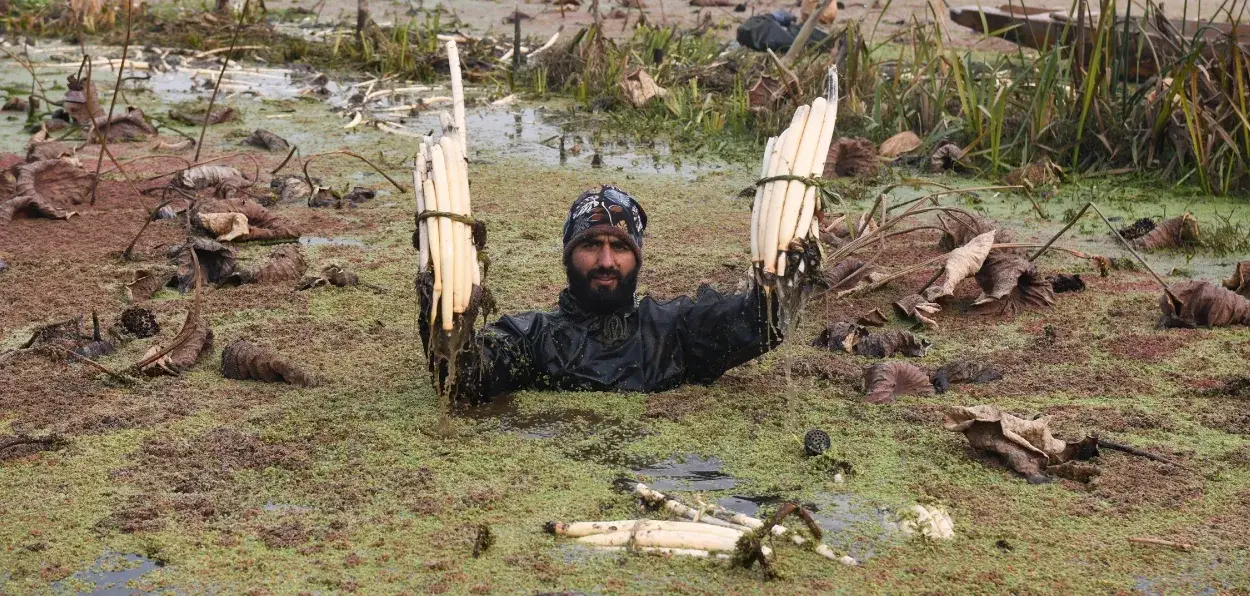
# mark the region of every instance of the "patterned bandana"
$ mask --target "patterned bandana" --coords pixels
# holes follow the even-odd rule
[[[627,242],[641,264],[642,258],[643,235],[647,222],[646,213],[635,199],[617,187],[609,185],[603,185],[596,189],[587,190],[573,202],[563,230],[564,255],[567,260],[577,242],[595,233],[607,233]]]

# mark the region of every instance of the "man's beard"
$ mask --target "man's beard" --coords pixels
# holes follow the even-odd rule
[[[635,268],[629,275],[621,275],[617,269],[595,268],[583,276],[569,263],[565,268],[570,292],[584,310],[598,314],[610,314],[633,304],[639,268]],[[597,275],[616,275],[617,282],[614,288],[592,288],[592,281]]]

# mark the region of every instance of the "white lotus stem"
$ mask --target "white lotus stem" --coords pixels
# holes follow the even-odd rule
[[[553,534],[577,538],[599,534],[605,534],[626,531],[656,530],[701,533],[717,536],[737,539],[742,535],[743,531],[703,523],[644,519],[640,520],[577,522],[567,524],[555,523],[549,527]]]
[[[459,133],[460,151],[462,155],[467,155],[467,131],[465,125],[465,112],[463,87],[460,60],[457,43],[453,40],[447,42],[446,46],[448,54],[453,102],[453,111],[454,121]]]
[[[473,241],[473,229],[471,225],[459,223],[463,236],[463,241],[458,249],[463,258],[458,274],[464,277],[458,280],[457,306],[461,312],[467,309],[471,300],[473,285],[480,283],[480,275],[477,268],[476,251]],[[462,154],[457,150],[455,157],[455,166],[457,177],[457,194],[459,213],[466,216],[472,216],[470,189],[467,167],[467,162]]]
[[[703,523],[724,527],[740,531],[751,529],[743,525],[703,515],[698,511],[685,505],[680,502],[652,489],[641,483],[636,483],[634,487],[635,494],[654,504],[663,504],[664,508],[676,515]]]
[[[711,535],[704,533],[661,530],[642,530],[637,532],[626,530],[611,533],[591,535],[577,539],[578,543],[600,546],[627,546],[631,544],[642,547],[653,547],[695,549],[711,551],[735,551],[738,538]]]
[[[759,213],[764,192],[764,185],[756,185],[755,194],[751,216],[750,235],[751,259],[753,263],[759,260],[758,232],[757,230],[760,218]],[[761,179],[767,177],[773,151],[778,137],[770,137],[767,142],[762,161],[760,175]]]
[[[458,134],[456,124],[452,115],[444,111],[439,113],[440,125],[443,137],[444,136],[456,137]]]
[[[817,159],[813,164],[810,176],[817,177],[822,177],[836,125],[837,113],[837,99],[835,94],[833,99],[827,103],[824,120],[821,126],[820,143],[816,149]],[[814,220],[814,213],[818,205],[817,194],[817,188],[808,188],[804,197],[801,215],[796,230],[796,235],[807,228],[805,224]],[[835,70],[833,87],[836,94],[836,72]]]
[[[770,182],[764,185],[760,203],[758,219],[755,223],[756,227],[755,243],[753,257],[753,262],[762,264],[763,258],[763,242],[767,227],[766,223],[767,215],[772,198],[774,184]],[[790,133],[790,129],[786,129],[776,138],[765,177],[774,177],[781,168],[781,152]]]
[[[423,135],[405,128],[383,121],[377,122],[377,127],[381,130],[393,134],[415,138],[421,138]]]
[[[552,47],[556,42],[560,36],[564,26],[562,25],[544,44],[527,55],[526,60],[531,59],[539,54]],[[508,58],[504,58],[505,62]]]
[[[706,550],[694,549],[671,548],[655,547],[638,547],[634,550],[647,553],[652,553],[670,556],[689,556],[701,558],[707,558],[714,557],[718,559],[731,559],[731,555],[720,553],[713,554]],[[630,550],[626,547],[618,546],[595,546],[595,550],[599,551],[616,552],[624,552]]]
[[[804,128],[796,159],[793,163],[792,175],[809,177],[815,160],[827,103],[823,97],[818,97],[812,102]],[[801,212],[804,196],[809,187],[805,183],[796,180],[787,182],[785,197],[782,204],[779,232],[776,242],[776,248],[780,251],[786,251],[795,234],[796,228]]]
[[[445,217],[437,217],[439,232],[439,254],[441,262],[441,275],[446,282],[443,289],[441,304],[442,327],[444,331],[451,331],[453,327],[453,305],[455,261],[454,244],[451,220]],[[435,192],[439,211],[449,212],[453,210],[443,145],[433,147],[431,155]]]
[[[464,311],[465,284],[468,279],[466,265],[466,231],[463,223],[451,221],[452,242],[455,248],[452,273],[450,277],[453,312],[458,315]],[[439,141],[443,152],[448,183],[448,192],[451,202],[449,212],[463,216],[465,203],[461,187],[462,182],[460,153],[458,139],[451,137],[444,137]]]
[[[432,219],[426,218],[422,222],[425,226],[424,231],[428,236],[427,246],[429,250],[429,257],[434,273],[434,283],[433,288],[437,293],[442,289],[440,253],[441,254],[439,219]],[[437,211],[437,201],[435,187],[433,181],[427,178],[423,181],[424,195]]]
[[[774,188],[770,192],[767,215],[763,222],[767,226],[761,249],[765,270],[770,273],[776,273],[776,265],[782,210],[787,182],[775,182],[768,185]],[[778,174],[793,174],[802,135],[810,108],[805,105],[796,109],[781,155]]]
[[[345,129],[349,129],[353,128],[361,123],[363,119],[362,115],[360,111],[356,111],[353,116],[352,120],[347,124],[342,127]]]
[[[416,160],[412,174],[417,213],[421,214],[426,210],[423,178],[428,157],[425,146],[420,143]],[[419,272],[424,273],[428,267],[429,249],[426,219],[420,219],[417,226],[418,230]]]

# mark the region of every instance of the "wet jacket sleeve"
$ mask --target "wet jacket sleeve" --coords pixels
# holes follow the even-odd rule
[[[760,288],[755,287],[745,292],[724,296],[708,288],[701,288],[696,301],[685,307],[679,315],[680,321],[679,341],[683,342],[686,367],[685,382],[708,384],[714,381],[727,371],[763,354],[779,345],[783,338],[777,323],[777,304],[775,298],[766,297]]]
[[[480,360],[475,399],[475,403],[485,402],[501,394],[532,387],[535,381],[535,370],[532,350],[534,341],[528,336],[534,323],[533,312],[517,316],[506,316],[483,329],[476,344],[479,350]]]

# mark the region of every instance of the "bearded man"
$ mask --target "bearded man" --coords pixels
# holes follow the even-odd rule
[[[642,263],[647,214],[635,199],[617,187],[606,185],[582,193],[571,206],[563,231],[563,261],[568,281],[554,311],[507,315],[483,329],[457,361],[456,400],[480,403],[507,392],[526,389],[640,392],[660,392],[688,383],[710,384],[728,371],[778,346],[783,332],[776,324],[776,301],[754,285],[746,292],[725,296],[706,286],[700,287],[694,300],[684,297],[661,303],[649,297],[634,296]],[[428,348],[429,288],[421,290],[422,336]]]

